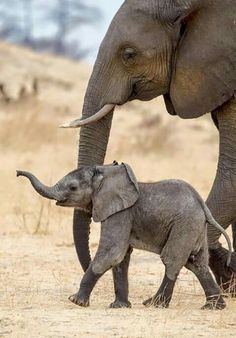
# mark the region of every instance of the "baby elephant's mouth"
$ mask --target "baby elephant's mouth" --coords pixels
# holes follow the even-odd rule
[[[57,201],[56,204],[58,206],[64,206],[64,207],[68,206],[68,202],[67,199],[65,199],[63,200]]]
[[[74,202],[69,200],[69,199],[66,199],[58,201],[56,203],[57,206],[66,207],[73,207],[73,208],[77,207],[77,204]]]

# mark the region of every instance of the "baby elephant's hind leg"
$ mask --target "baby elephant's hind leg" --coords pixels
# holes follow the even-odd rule
[[[181,224],[180,227],[177,226],[173,228],[165,245],[161,253],[161,258],[165,266],[165,275],[161,285],[156,294],[142,303],[146,306],[154,305],[156,307],[168,307],[171,300],[175,283],[181,269],[186,263],[191,253],[194,246],[195,238],[189,238],[189,234],[185,231],[186,227],[181,227]]]
[[[204,290],[206,298],[206,302],[202,309],[220,310],[225,308],[226,305],[222,296],[220,292],[220,288],[219,287],[214,280],[209,270],[208,263],[208,250],[207,241],[205,241],[204,245],[196,256],[191,256],[186,265],[186,268],[190,270],[195,274]]]
[[[153,306],[162,308],[166,308],[168,307],[172,297],[173,291],[175,285],[176,279],[174,280],[169,279],[165,272],[165,275],[161,285],[156,294],[152,297],[143,302],[143,305],[147,306]]]

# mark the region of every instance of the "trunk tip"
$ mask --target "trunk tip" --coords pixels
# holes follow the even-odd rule
[[[16,175],[17,177],[21,176],[22,172],[23,171],[17,170],[16,171]]]
[[[17,177],[22,176],[26,176],[27,173],[25,171],[17,170],[16,171],[16,175]]]

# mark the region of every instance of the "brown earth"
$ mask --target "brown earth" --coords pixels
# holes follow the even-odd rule
[[[78,308],[67,300],[68,296],[76,291],[83,274],[75,253],[72,236],[72,210],[56,207],[54,203],[44,200],[35,194],[30,185],[23,179],[17,179],[15,173],[16,168],[32,171],[48,184],[54,183],[60,177],[76,167],[78,135],[78,131],[57,129],[59,124],[80,115],[84,93],[91,69],[86,65],[44,55],[37,55],[29,51],[0,43],[0,151],[1,155],[0,196],[1,241],[0,250],[0,337],[172,337],[236,337],[236,324],[235,299],[226,299],[228,308],[223,311],[203,311],[199,309],[204,302],[204,294],[198,282],[190,272],[183,270],[179,277],[170,308],[165,310],[151,308],[147,309],[142,306],[142,301],[154,293],[161,281],[163,273],[163,267],[159,257],[150,253],[135,251],[132,258],[130,270],[130,299],[132,303],[132,309],[113,310],[108,308],[114,297],[110,271],[100,280],[93,293],[89,309]],[[208,115],[196,120],[181,120],[166,113],[162,100],[158,99],[148,103],[135,102],[116,110],[106,163],[114,160],[127,162],[132,166],[139,180],[144,181],[154,181],[166,178],[182,178],[193,184],[205,198],[210,189],[216,169],[218,146],[218,135]],[[92,224],[91,247],[94,254],[99,238],[100,224]]]

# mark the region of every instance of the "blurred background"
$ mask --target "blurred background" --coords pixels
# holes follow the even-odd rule
[[[107,0],[100,1],[90,0],[49,0],[11,0],[9,5],[9,0],[1,0],[0,7],[0,38],[11,42],[28,46],[39,51],[45,51],[75,59],[83,58],[93,63],[96,56],[97,50],[109,23],[114,14],[122,3],[122,0],[115,0],[111,1]]]
[[[1,158],[0,177],[0,216],[1,222],[0,233],[7,235],[15,234],[26,235],[43,234],[51,237],[51,241],[73,243],[71,227],[73,209],[56,208],[53,202],[47,201],[36,195],[24,179],[15,179],[15,169],[32,171],[46,184],[53,184],[66,173],[74,169],[77,165],[78,140],[79,136],[78,130],[66,130],[57,128],[61,123],[79,117],[82,110],[84,95],[100,43],[112,18],[123,1],[119,0],[10,0],[0,0],[0,154]],[[139,180],[144,181],[155,181],[167,178],[181,178],[190,182],[206,197],[212,183],[216,166],[218,147],[218,135],[208,115],[196,120],[182,120],[177,117],[172,117],[167,114],[162,96],[149,102],[134,101],[116,109],[105,163],[110,163],[114,160],[127,162],[132,166]],[[97,244],[99,228],[98,227],[94,239]],[[204,152],[204,161],[200,158]],[[60,233],[56,232],[60,225]],[[30,241],[27,246],[33,245]]]

